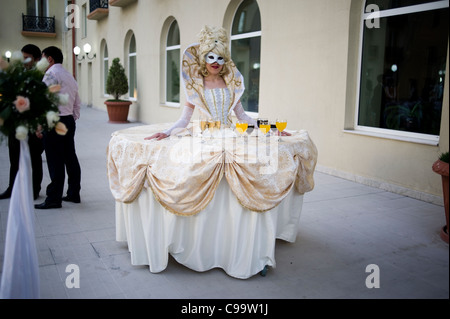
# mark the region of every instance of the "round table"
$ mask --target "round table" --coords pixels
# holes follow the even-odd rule
[[[127,242],[132,265],[148,265],[151,272],[162,272],[167,266],[169,253],[177,262],[197,271],[204,271],[218,267],[223,269],[228,275],[243,279],[251,277],[269,266],[275,267],[275,242],[277,238],[292,242],[296,240],[304,193],[314,189],[313,175],[317,159],[317,149],[306,131],[292,131],[292,136],[271,137],[260,136],[257,131],[243,137],[228,128],[199,134],[196,123],[164,140],[145,140],[144,138],[169,127],[170,123],[133,127],[113,133],[107,151],[108,177],[111,191],[116,201],[116,240]]]

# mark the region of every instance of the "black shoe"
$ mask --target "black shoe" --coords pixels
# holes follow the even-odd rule
[[[66,196],[61,199],[64,201],[76,203],[80,203],[81,202],[80,197],[76,197]]]
[[[61,208],[62,206],[62,205],[57,203],[53,203],[43,202],[44,203],[34,205],[35,208],[38,209],[48,209]]]
[[[9,189],[6,190],[6,191],[1,194],[0,195],[0,199],[7,199],[11,197],[11,195],[12,191]]]

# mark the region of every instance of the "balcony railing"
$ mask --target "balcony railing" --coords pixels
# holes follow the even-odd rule
[[[55,33],[55,17],[50,17],[36,16],[26,15],[22,14],[23,28],[22,27],[23,32],[27,32],[46,33],[50,35],[56,34]]]
[[[91,20],[100,20],[107,16],[108,16],[109,11],[108,6],[109,8],[108,0],[91,0],[89,1],[90,5],[90,13],[87,18]]]
[[[91,13],[97,9],[108,9],[108,0],[90,0],[90,11]]]

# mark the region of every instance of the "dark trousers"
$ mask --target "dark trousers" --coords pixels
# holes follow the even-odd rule
[[[33,133],[28,134],[28,142],[29,146],[32,170],[32,175],[33,193],[35,198],[39,196],[39,193],[41,189],[41,183],[43,178],[42,157],[43,149],[43,144],[42,139],[40,139]],[[8,137],[8,142],[10,165],[10,172],[9,185],[8,190],[12,191],[15,179],[19,168],[20,148],[20,141],[16,139],[14,134],[10,134]]]
[[[81,170],[75,148],[75,135],[76,125],[73,116],[60,116],[60,121],[65,124],[68,130],[65,136],[57,134],[54,129],[44,134],[44,145],[51,182],[47,187],[46,193],[47,197],[46,202],[60,204],[62,201],[66,170],[68,177],[68,185],[67,196],[74,198],[80,197],[81,181]]]

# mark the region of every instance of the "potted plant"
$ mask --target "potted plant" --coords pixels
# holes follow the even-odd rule
[[[106,85],[106,92],[114,97],[114,99],[110,99],[105,102],[107,109],[110,123],[128,123],[128,116],[129,108],[132,102],[127,100],[120,99],[120,97],[128,92],[128,80],[124,69],[120,63],[120,59],[116,57],[113,61],[108,73]]]
[[[441,154],[438,160],[433,164],[432,168],[434,172],[441,175],[442,179],[442,187],[443,191],[444,205],[446,220],[446,224],[441,230],[440,237],[447,243],[449,243],[448,228],[449,230],[449,152],[444,152],[446,153]]]

